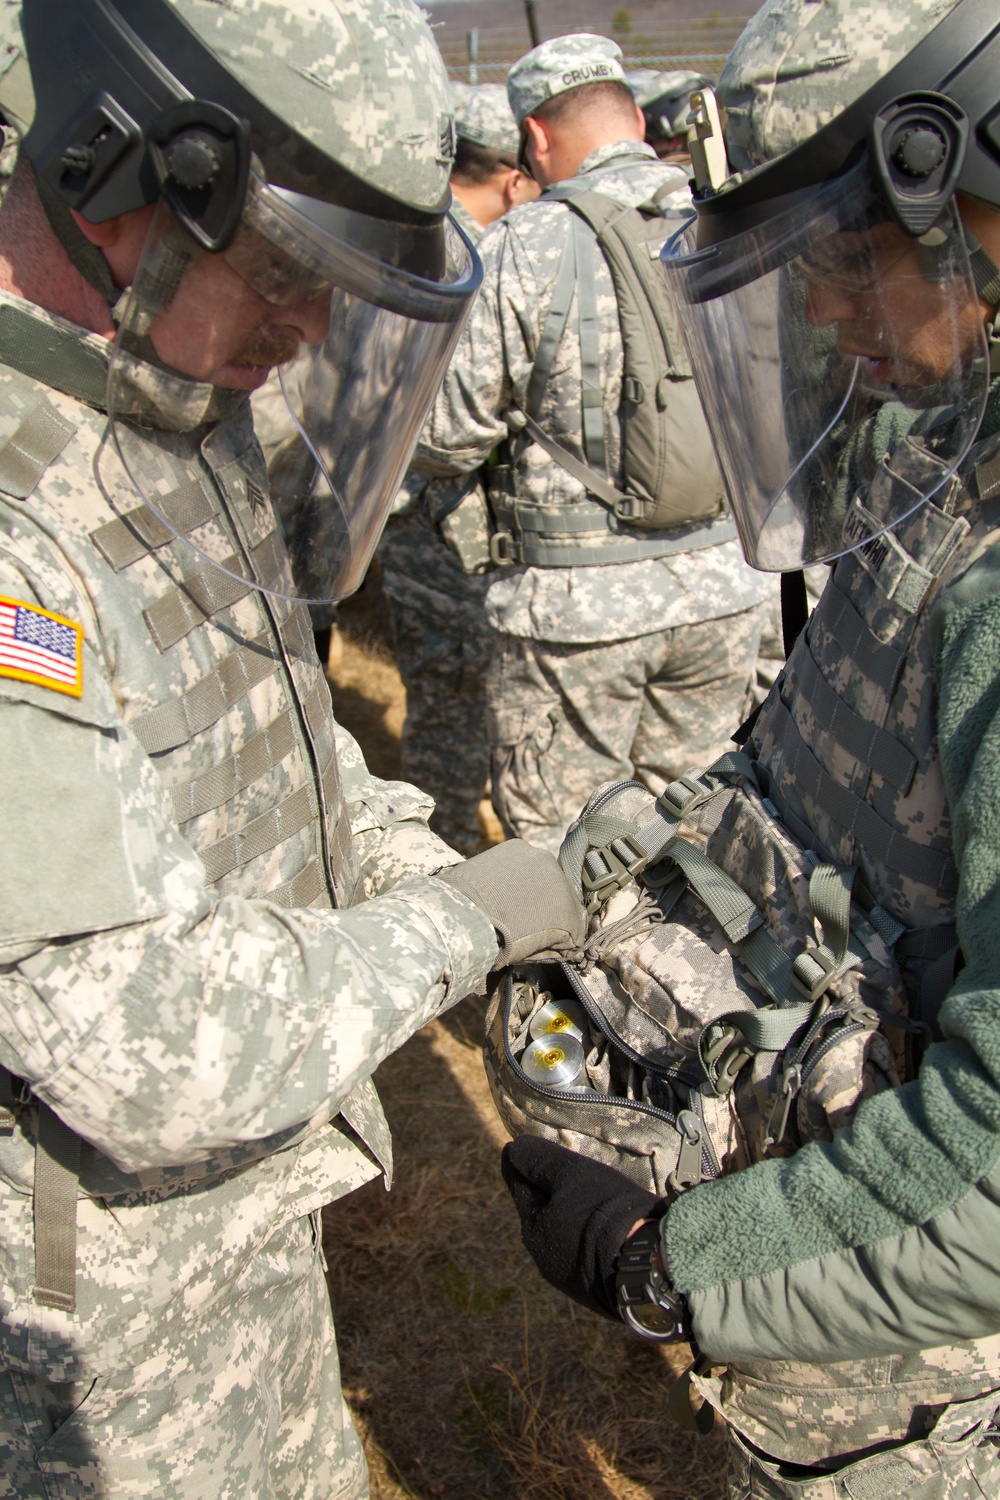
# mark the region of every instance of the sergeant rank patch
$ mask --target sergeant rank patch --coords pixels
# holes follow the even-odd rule
[[[83,668],[82,653],[83,627],[78,623],[30,604],[0,595],[0,676],[25,681],[81,698]]]

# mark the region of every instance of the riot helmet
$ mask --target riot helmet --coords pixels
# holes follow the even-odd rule
[[[300,472],[292,563],[296,579],[253,580],[262,591],[319,602],[340,598],[359,583],[482,275],[475,253],[447,215],[454,136],[446,73],[426,21],[407,0],[72,0],[23,0],[22,28],[35,96],[34,117],[23,143],[51,220],[80,269],[104,290],[118,328],[108,378],[108,409],[119,454],[145,504],[171,526],[132,458],[130,431],[136,424],[193,429],[259,387],[274,364],[307,460]],[[115,287],[67,210],[96,225],[141,208],[149,210],[144,249],[129,287]]]
[[[720,80],[732,176],[697,185],[694,217],[670,242],[663,255],[746,556],[758,569],[785,570],[831,559],[868,544],[943,489],[974,443],[984,412],[993,363],[981,302],[994,312],[1000,304],[1000,272],[961,219],[957,194],[991,207],[1000,205],[1000,20],[994,0],[914,0],[905,7],[860,5],[857,0],[772,0],[743,33]],[[786,67],[793,45],[797,67]]]
[[[645,139],[660,155],[675,142],[683,143],[680,149],[686,153],[686,142],[691,95],[696,91],[711,86],[712,80],[704,74],[687,70],[674,70],[643,75],[637,73],[633,90],[637,103],[642,111],[646,128]]]

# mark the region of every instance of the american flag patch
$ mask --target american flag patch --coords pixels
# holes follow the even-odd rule
[[[82,697],[82,652],[83,630],[80,624],[30,604],[0,596],[0,676],[29,682],[77,697]]]

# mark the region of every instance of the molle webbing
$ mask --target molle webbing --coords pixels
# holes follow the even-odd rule
[[[24,500],[31,494],[45,471],[75,433],[76,425],[66,420],[44,396],[21,422],[16,430],[0,447],[0,492],[18,500]]]
[[[113,571],[119,572],[150,552],[175,540],[178,535],[186,535],[211,519],[219,511],[218,500],[195,478],[156,500],[157,513],[144,504],[97,528],[89,535]]]
[[[268,891],[263,898],[272,904],[285,908],[302,908],[325,904],[329,899],[327,883],[319,860],[314,857],[303,870],[291,880],[273,890]]]
[[[275,529],[249,554],[249,564],[236,554],[223,558],[218,565],[208,562],[142,611],[151,636],[159,651],[166,650],[220,610],[238,602],[255,590],[259,581],[265,588],[272,588],[278,581],[285,556],[280,530]]]
[[[272,850],[307,827],[314,819],[318,810],[312,786],[304,785],[284,800],[215,843],[196,849],[205,868],[208,880],[213,884]]]
[[[908,748],[892,735],[851,710],[827,683],[813,657],[806,639],[800,656],[796,658],[797,674],[796,692],[802,696],[812,709],[820,726],[833,735],[839,745],[857,760],[872,770],[905,796],[910,789],[917,766],[916,758]]]
[[[951,854],[920,844],[893,828],[870,805],[832,777],[820,764],[801,736],[791,714],[775,689],[767,708],[768,724],[783,748],[785,760],[781,778],[791,778],[806,797],[812,801],[847,834],[853,837],[873,859],[895,872],[908,875],[937,892],[952,892],[957,884],[957,871]]]
[[[294,750],[296,742],[293,711],[287,708],[274,721],[251,738],[242,749],[193,779],[172,787],[170,791],[176,819],[180,825],[221,806],[247,787],[264,776]]]
[[[130,726],[145,750],[151,755],[176,748],[217,721],[252,687],[278,671],[282,658],[275,654],[273,635],[266,630],[246,644],[236,648],[212,671],[180,696],[139,715]],[[302,650],[312,636],[308,611],[300,604],[290,613],[283,632],[292,650]]]
[[[827,584],[823,623],[845,656],[855,662],[865,676],[886,694],[891,695],[896,686],[905,661],[905,654],[891,645],[877,641],[850,599],[841,589],[835,577],[831,577]]]

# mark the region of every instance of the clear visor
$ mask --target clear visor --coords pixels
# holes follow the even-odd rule
[[[972,445],[985,408],[990,370],[983,321],[958,212],[953,203],[930,232],[915,240],[890,219],[863,163],[762,225],[701,249],[694,219],[664,247],[663,257],[746,558],[761,571],[782,571],[831,560],[895,525],[942,488]]]
[[[359,586],[481,280],[481,266],[465,235],[450,221],[424,229],[392,225],[274,188],[253,174],[241,223],[227,251],[214,255],[201,251],[162,201],[157,208],[119,326],[109,377],[109,412],[118,452],[140,497],[165,525],[223,573],[279,598],[328,605]],[[143,471],[139,427],[191,430],[238,407],[249,393],[253,400],[256,427],[268,461],[271,495],[251,495],[246,516],[230,494],[230,514],[189,532]]]

